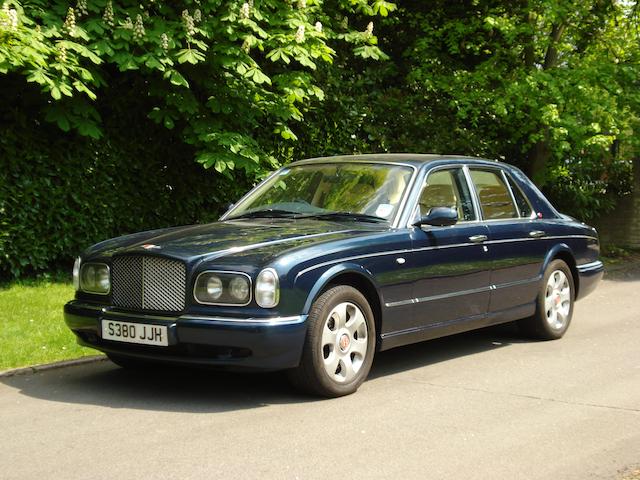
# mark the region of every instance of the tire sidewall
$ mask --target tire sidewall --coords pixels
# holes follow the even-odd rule
[[[376,332],[373,312],[365,296],[354,288],[349,286],[338,286],[330,289],[323,293],[313,304],[309,317],[309,330],[307,340],[316,379],[324,391],[336,396],[346,395],[355,392],[364,381],[369,373],[373,360],[376,341]],[[323,352],[321,343],[322,331],[326,320],[334,307],[343,302],[353,303],[363,312],[367,327],[367,352],[361,368],[353,380],[346,383],[340,383],[330,378],[325,369],[323,359]]]
[[[575,288],[573,275],[568,265],[563,260],[553,260],[546,268],[542,281],[538,298],[537,314],[540,327],[549,338],[561,338],[569,328],[573,314],[575,299]],[[562,271],[565,275],[568,281],[570,289],[570,307],[567,321],[561,329],[555,329],[550,326],[547,320],[545,303],[547,284],[550,277],[556,271]]]

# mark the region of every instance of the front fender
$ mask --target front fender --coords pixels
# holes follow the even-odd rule
[[[378,286],[371,272],[361,265],[353,263],[340,263],[342,264],[334,265],[325,271],[317,278],[308,294],[304,305],[302,314],[307,315],[309,312],[313,303],[320,294],[331,281],[340,275],[347,273],[351,273],[359,275],[363,277],[372,284],[378,292],[379,290]]]

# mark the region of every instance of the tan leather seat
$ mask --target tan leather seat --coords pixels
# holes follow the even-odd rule
[[[498,186],[480,186],[478,194],[479,193],[480,200],[483,210],[484,218],[489,219],[512,218],[517,216],[513,206],[512,200],[508,192],[505,188]]]
[[[423,190],[419,201],[420,211],[420,215],[426,215],[432,207],[447,207],[458,208],[456,195],[453,189],[452,185],[445,185],[437,184],[435,185],[427,185]]]

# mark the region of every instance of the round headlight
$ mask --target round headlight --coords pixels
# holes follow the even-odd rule
[[[77,257],[75,260],[73,268],[73,285],[75,290],[78,291],[80,288],[80,272],[81,258]]]
[[[243,277],[234,277],[229,284],[231,296],[240,301],[247,301],[249,294],[249,283],[247,279]]]
[[[277,306],[279,299],[279,282],[277,274],[275,270],[269,268],[260,272],[256,280],[255,293],[256,302],[263,308],[271,308]]]
[[[214,300],[219,299],[223,292],[222,280],[218,277],[213,275],[208,278],[206,285],[207,294]]]
[[[94,263],[96,264],[88,263],[80,266],[79,283],[79,289],[85,292],[104,295],[109,293],[110,289],[110,273],[109,268],[106,264]]]

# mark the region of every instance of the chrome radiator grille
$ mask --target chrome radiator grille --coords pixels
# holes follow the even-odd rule
[[[186,277],[186,268],[183,262],[151,256],[122,256],[115,257],[112,263],[112,298],[114,305],[125,308],[175,312],[183,310],[185,305]]]

